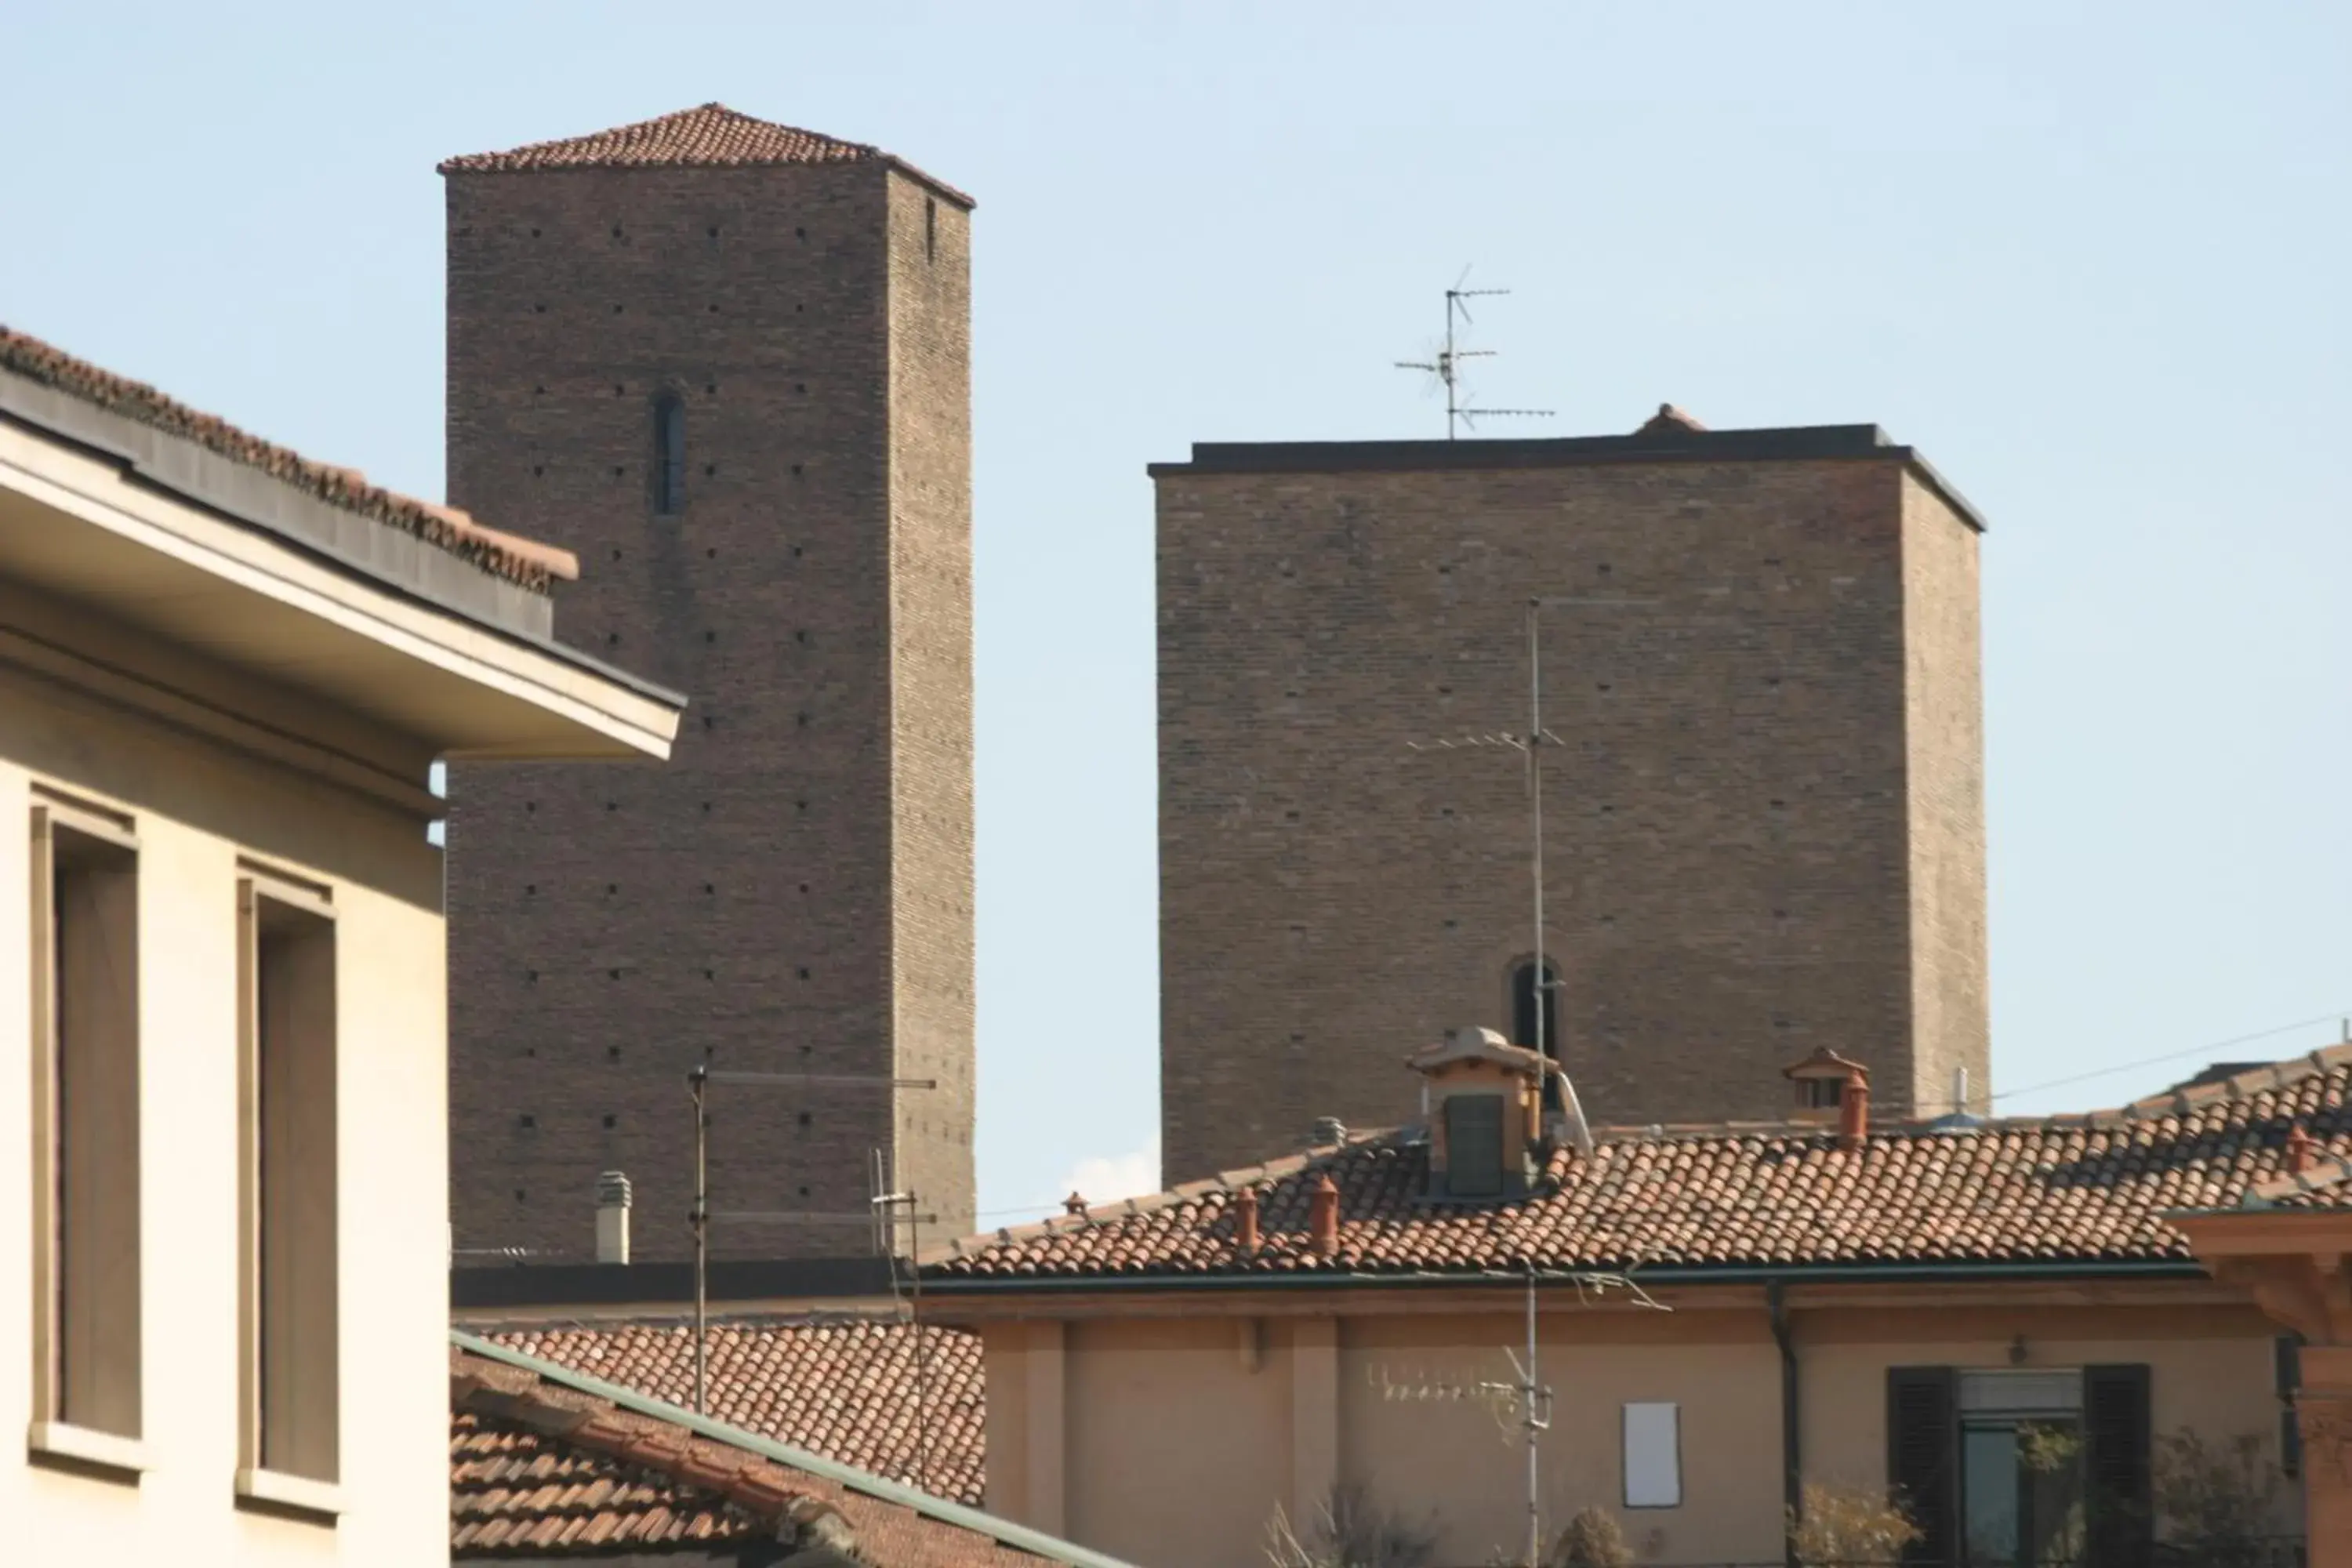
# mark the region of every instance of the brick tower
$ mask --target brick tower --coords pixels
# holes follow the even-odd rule
[[[1883,1114],[1944,1113],[1959,1068],[1979,1111],[1989,1091],[1977,517],[1916,454],[1868,426],[1709,432],[1668,409],[1633,436],[1579,439],[1194,447],[1191,462],[1157,466],[1163,1132],[1167,1178],[1182,1181],[1299,1145],[1318,1116],[1382,1125],[1413,1114],[1401,1055],[1459,1024],[1492,1025],[1532,1043],[1529,818],[1521,757],[1507,748],[1414,752],[1412,742],[1527,728],[1527,604],[1532,594],[1630,602],[1555,606],[1541,618],[1549,748],[1545,788],[1550,1039],[1599,1123],[1783,1118],[1790,1092],[1779,1069],[1822,1044],[1870,1067]]]
[[[595,135],[447,161],[447,467],[453,503],[578,552],[583,572],[559,605],[565,637],[691,695],[673,763],[639,771],[487,764],[456,769],[450,789],[453,1213],[460,1248],[525,1247],[575,1261],[590,1254],[597,1173],[624,1170],[636,1184],[640,1259],[686,1256],[692,1128],[683,1078],[690,1067],[938,1079],[931,1091],[814,1086],[715,1090],[710,1145],[714,1208],[864,1213],[869,1150],[882,1148],[942,1227],[971,1228],[973,1068],[968,197],[875,149],[752,119],[714,104]],[[786,1257],[866,1251],[866,1231],[838,1223],[716,1231],[720,1254]]]

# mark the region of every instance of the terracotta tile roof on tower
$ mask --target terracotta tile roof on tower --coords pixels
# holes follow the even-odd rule
[[[757,119],[716,102],[584,135],[537,142],[505,151],[451,156],[437,166],[442,174],[510,173],[555,170],[676,167],[714,168],[887,162],[969,207],[971,198],[872,145],[845,141],[814,132]]]
[[[975,1504],[981,1501],[984,1469],[984,1386],[979,1338],[963,1331],[927,1326],[920,1331],[925,1352],[919,1426],[915,1326],[891,1319],[830,1317],[723,1318],[711,1323],[706,1352],[708,1409],[716,1419],[955,1500]],[[683,1323],[639,1321],[572,1324],[486,1331],[488,1342],[675,1404],[692,1404],[693,1351],[690,1327]]]
[[[571,552],[483,526],[462,510],[409,497],[370,483],[361,472],[314,461],[169,397],[154,387],[103,370],[33,336],[0,325],[0,367],[74,398],[263,472],[320,500],[415,535],[499,576],[543,593],[553,578],[576,579],[578,563]]]
[[[1425,1142],[1412,1131],[1384,1133],[1143,1198],[951,1244],[925,1259],[946,1290],[959,1281],[1228,1275],[1274,1281],[1304,1275],[1475,1272],[1528,1267],[1595,1269],[1913,1265],[2193,1264],[2189,1248],[2168,1213],[2273,1205],[2352,1205],[2352,1044],[2097,1113],[1988,1121],[1960,1131],[1913,1126],[1874,1132],[1853,1151],[1840,1150],[1834,1132],[1798,1127],[1608,1136],[1589,1158],[1556,1150],[1535,1193],[1522,1200],[1471,1206],[1429,1200]],[[1327,1173],[1340,1189],[1338,1247],[1327,1259],[1309,1246],[1310,1190]],[[1234,1244],[1234,1194],[1245,1187],[1257,1192],[1260,1245],[1245,1257]],[[2287,1141],[2297,1126],[2308,1136],[2304,1171],[2288,1174]]]
[[[937,1499],[656,1402],[609,1389],[559,1367],[484,1348],[455,1335],[450,1362],[451,1551],[454,1557],[556,1559],[681,1549],[705,1554],[737,1544],[775,1541],[805,1552],[826,1547],[833,1554],[810,1560],[911,1568],[1018,1568],[1048,1561],[1088,1568],[1124,1568],[1111,1560],[951,1501]]]

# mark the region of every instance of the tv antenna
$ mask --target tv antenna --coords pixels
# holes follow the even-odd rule
[[[1565,745],[1559,735],[1545,726],[1542,701],[1542,616],[1545,609],[1571,607],[1609,609],[1654,605],[1655,599],[1531,595],[1525,605],[1525,643],[1528,663],[1528,726],[1525,731],[1493,731],[1407,743],[1413,752],[1504,749],[1518,752],[1524,757],[1529,808],[1529,862],[1532,927],[1533,1049],[1559,1067],[1559,1043],[1547,1039],[1546,996],[1560,989],[1560,983],[1552,977],[1546,955],[1546,877],[1542,783],[1544,749]],[[1580,1152],[1591,1152],[1591,1138],[1570,1079],[1563,1070],[1551,1076],[1560,1088],[1560,1107]]]
[[[882,1237],[874,1208],[863,1213],[829,1213],[812,1211],[711,1210],[708,1154],[709,1089],[719,1085],[807,1089],[927,1090],[938,1088],[936,1079],[866,1075],[735,1070],[712,1068],[707,1055],[685,1075],[694,1114],[694,1204],[688,1217],[693,1236],[693,1409],[698,1415],[708,1415],[708,1289],[709,1230],[712,1223],[858,1226],[872,1228],[878,1245]],[[908,1215],[914,1225],[937,1216]],[[919,1404],[918,1424],[923,1415]]]
[[[1538,1271],[1532,1258],[1524,1260],[1525,1358],[1506,1345],[1503,1352],[1513,1374],[1509,1380],[1392,1382],[1381,1366],[1368,1369],[1368,1380],[1384,1401],[1467,1403],[1486,1406],[1506,1430],[1517,1426],[1525,1449],[1528,1564],[1543,1563],[1539,1450],[1541,1438],[1553,1424],[1554,1391],[1538,1372]],[[1630,1273],[1576,1271],[1564,1276],[1565,1282],[1574,1286],[1580,1304],[1605,1298],[1612,1291],[1625,1292],[1633,1307],[1656,1310],[1672,1310],[1649,1296]]]
[[[1546,409],[1479,407],[1466,401],[1470,394],[1461,369],[1464,359],[1495,357],[1496,351],[1462,348],[1457,340],[1457,324],[1475,324],[1466,301],[1475,298],[1502,297],[1510,293],[1509,289],[1466,289],[1471,268],[1466,266],[1454,286],[1445,290],[1445,318],[1443,336],[1429,360],[1415,362],[1394,362],[1395,367],[1419,371],[1430,374],[1446,394],[1447,439],[1452,440],[1464,431],[1475,431],[1476,420],[1483,417],[1552,417],[1554,411]]]
[[[911,1337],[915,1390],[915,1445],[913,1483],[920,1490],[929,1490],[929,1367],[922,1314],[921,1227],[927,1219],[937,1219],[920,1213],[919,1196],[912,1187],[894,1188],[889,1182],[891,1160],[877,1147],[869,1151],[870,1203],[876,1246],[890,1258],[894,1319],[903,1305]],[[896,1248],[893,1243],[901,1223],[905,1227],[910,1304],[900,1301]]]

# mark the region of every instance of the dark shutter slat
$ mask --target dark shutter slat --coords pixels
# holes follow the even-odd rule
[[[1904,1552],[1903,1563],[1942,1568],[1958,1562],[1957,1377],[1951,1367],[1889,1367],[1887,1373],[1888,1479],[1922,1535]]]
[[[2144,1363],[2086,1366],[2084,1375],[2084,1475],[2091,1568],[2145,1568],[2152,1554],[2152,1438],[2150,1368]]]

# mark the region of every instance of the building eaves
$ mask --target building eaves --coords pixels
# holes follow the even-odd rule
[[[144,476],[166,489],[211,491],[188,497],[233,513],[251,510],[251,503],[220,506],[214,494],[238,488],[226,476],[187,460],[179,447],[210,455],[346,515],[414,538],[495,578],[543,596],[553,580],[577,578],[578,563],[572,552],[487,527],[462,511],[373,485],[357,470],[320,463],[170,397],[154,387],[104,370],[30,335],[0,325],[0,414],[129,462]]]
[[[579,575],[572,552],[487,527],[464,512],[370,484],[359,471],[319,463],[172,399],[151,386],[115,375],[30,336],[0,326],[0,420],[113,465],[138,486],[265,535],[378,589],[443,611],[667,707],[684,709],[686,696],[562,643],[553,637],[551,583]]]

